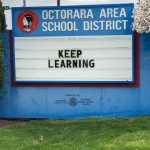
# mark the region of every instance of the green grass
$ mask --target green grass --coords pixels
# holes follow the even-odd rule
[[[0,150],[150,150],[150,117],[136,117],[138,118],[120,119],[89,119],[67,120],[36,120],[23,123],[10,127],[0,128]]]

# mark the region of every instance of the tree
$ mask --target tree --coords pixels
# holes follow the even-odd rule
[[[2,33],[6,28],[6,24],[4,10],[2,6],[2,4],[1,0],[0,1],[0,96],[1,94],[2,90],[1,92],[3,81],[4,83],[4,74],[5,70],[4,61],[4,50],[2,46]]]
[[[135,4],[135,7],[133,11],[133,15],[134,21],[132,25],[132,29],[138,32],[138,33],[142,33],[144,32],[149,33],[150,31],[150,0],[142,0]]]

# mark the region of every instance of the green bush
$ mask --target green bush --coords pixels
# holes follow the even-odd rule
[[[4,10],[2,7],[2,3],[1,0],[0,1],[0,96],[2,92],[2,86],[4,82],[4,75],[5,71],[4,58],[4,50],[2,46],[2,33],[6,28],[6,24]]]

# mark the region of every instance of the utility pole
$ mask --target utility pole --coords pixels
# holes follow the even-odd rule
[[[23,0],[23,7],[26,7],[26,0]]]
[[[57,6],[60,6],[60,0],[57,0]]]

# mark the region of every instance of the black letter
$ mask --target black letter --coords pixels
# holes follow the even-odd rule
[[[77,50],[77,57],[78,59],[80,54],[81,56],[82,52],[81,50]]]
[[[63,53],[62,55],[63,51],[64,50],[59,50],[58,53],[58,57],[61,58],[62,57],[63,59]]]
[[[59,60],[55,60],[55,68],[59,68]]]
[[[48,66],[49,68],[53,68],[54,67],[50,65],[50,60],[48,60]]]
[[[95,66],[95,64],[93,59],[92,58],[89,62],[89,66],[92,68],[96,67]]]
[[[66,60],[67,64],[67,68],[71,68],[71,60]]]
[[[65,64],[64,60],[61,60],[61,66],[59,67],[63,68],[61,67],[65,68]]]

